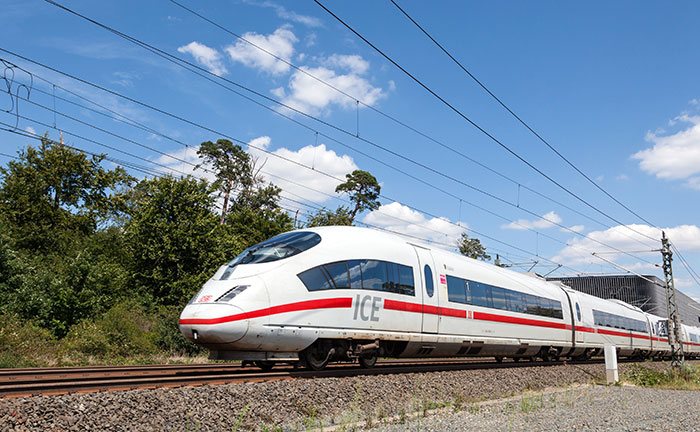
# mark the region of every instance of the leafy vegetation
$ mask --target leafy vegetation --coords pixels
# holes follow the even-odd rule
[[[463,233],[457,243],[457,246],[461,254],[470,258],[482,260],[487,261],[491,259],[491,256],[487,254],[485,247],[482,244],[479,239],[475,238],[471,238],[465,233]]]
[[[682,368],[674,368],[661,370],[643,366],[634,365],[623,374],[623,380],[638,386],[671,389],[696,390],[700,390],[700,367],[685,364]]]

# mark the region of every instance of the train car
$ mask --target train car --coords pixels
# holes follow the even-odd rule
[[[641,356],[664,352],[663,345],[653,346],[653,325],[645,314],[632,306],[587,295],[539,278],[515,272],[383,232],[359,227],[322,227],[288,232],[251,247],[217,271],[183,310],[179,324],[184,337],[211,350],[213,358],[255,361],[260,368],[270,368],[276,362],[300,362],[312,369],[321,369],[331,361],[358,361],[362,367],[372,367],[378,356],[407,357],[477,356],[524,358],[588,357],[598,354],[606,343],[616,345],[623,356]]]
[[[683,324],[682,325],[682,335],[684,343],[684,353],[686,357],[694,359],[700,357],[700,328]]]

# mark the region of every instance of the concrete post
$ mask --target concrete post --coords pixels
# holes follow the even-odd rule
[[[606,370],[606,376],[607,384],[616,384],[619,380],[616,347],[613,345],[605,345],[604,349]]]

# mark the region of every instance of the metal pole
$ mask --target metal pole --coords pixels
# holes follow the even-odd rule
[[[674,280],[672,270],[672,253],[670,243],[662,230],[662,247],[661,251],[663,260],[663,268],[665,279],[668,314],[668,332],[669,342],[671,349],[671,360],[673,368],[683,366],[684,360],[683,343],[681,329],[681,324],[676,301]]]

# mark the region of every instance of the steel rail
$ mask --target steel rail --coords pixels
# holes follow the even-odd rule
[[[99,367],[81,368],[53,368],[19,369],[14,371],[10,369],[0,370],[0,397],[25,397],[39,395],[48,395],[172,387],[259,382],[279,380],[388,375],[395,374],[418,373],[521,367],[542,367],[567,364],[567,361],[545,362],[507,362],[483,361],[483,359],[454,359],[382,361],[370,369],[363,369],[351,364],[339,364],[322,371],[311,371],[299,369],[289,366],[281,366],[268,372],[244,368],[238,364],[174,365]]]

